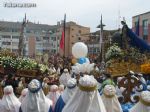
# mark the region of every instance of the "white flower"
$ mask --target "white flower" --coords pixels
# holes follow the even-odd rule
[[[107,51],[106,55],[106,59],[111,59],[109,58],[116,57],[122,55],[122,51],[121,50],[117,45],[114,45],[110,47]]]

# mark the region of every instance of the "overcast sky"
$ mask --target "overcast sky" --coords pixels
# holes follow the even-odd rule
[[[103,22],[106,26],[105,29],[114,29],[118,28],[119,18],[119,12],[120,12],[121,19],[124,16],[127,22],[127,23],[131,28],[132,24],[132,16],[149,11],[150,11],[150,0],[0,0],[0,20],[15,21],[22,21],[23,16],[24,18],[24,13],[27,13],[27,17],[29,21],[36,22],[37,24],[38,20],[40,23],[53,25],[64,18],[64,13],[66,13],[67,17],[67,21],[74,21],[81,25],[86,26],[91,28],[91,32],[96,30],[96,26],[99,24],[100,20],[100,16],[102,13],[103,17]],[[3,5],[4,2],[13,2],[36,3],[37,7],[36,8],[32,8],[26,9],[27,8],[22,9],[18,8],[4,8]]]

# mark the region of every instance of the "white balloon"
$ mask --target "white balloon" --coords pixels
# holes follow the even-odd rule
[[[90,61],[87,57],[86,59],[86,63],[90,64]]]
[[[75,58],[77,58],[86,57],[88,52],[87,44],[86,46],[85,44],[81,42],[78,42],[74,44],[72,48],[72,53]]]

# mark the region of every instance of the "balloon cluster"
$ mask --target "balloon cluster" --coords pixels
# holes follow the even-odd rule
[[[80,42],[78,42],[74,44],[72,48],[72,53],[75,58],[72,59],[72,63],[74,64],[79,63],[79,64],[90,63],[88,58],[86,58],[88,52],[88,48],[87,47],[84,43]]]

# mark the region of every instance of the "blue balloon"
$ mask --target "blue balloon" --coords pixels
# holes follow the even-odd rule
[[[81,64],[85,63],[86,62],[86,58],[79,58],[78,63]]]

